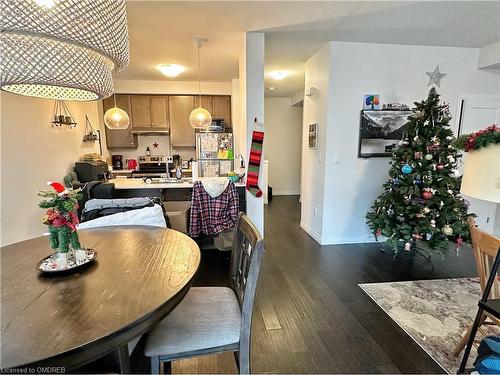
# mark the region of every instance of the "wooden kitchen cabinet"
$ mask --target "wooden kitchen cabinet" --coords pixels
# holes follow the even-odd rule
[[[223,118],[225,123],[226,128],[231,128],[231,96],[213,96],[213,107],[212,118]]]
[[[134,129],[155,128],[169,128],[168,103],[168,96],[152,95],[131,95],[132,121],[133,127]]]
[[[189,122],[189,115],[195,107],[195,101],[193,96],[169,96],[170,138],[171,146],[184,146],[195,147],[195,132]]]
[[[212,114],[213,112],[213,98],[212,96],[202,95],[201,100],[201,106],[206,109]],[[195,108],[199,107],[199,96],[195,96],[195,100],[194,98],[195,104]]]
[[[169,128],[169,109],[168,96],[151,96],[151,122],[153,127],[164,128]]]
[[[151,123],[151,106],[150,97],[146,95],[131,95],[131,113],[132,123],[134,128],[139,127],[149,127]]]
[[[137,148],[138,144],[137,135],[131,134],[132,126],[130,126],[126,129],[110,129],[107,127],[105,127],[106,139],[106,143],[108,148]],[[124,110],[130,117],[131,111],[130,95],[122,95],[118,94],[116,97],[116,103],[117,107]],[[104,113],[110,108],[114,107],[114,102],[113,95],[103,100],[103,109]]]

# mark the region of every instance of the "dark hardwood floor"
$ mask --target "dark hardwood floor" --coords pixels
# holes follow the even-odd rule
[[[434,258],[435,271],[418,256],[412,266],[407,256],[401,256],[393,262],[391,254],[380,252],[380,244],[363,244],[320,246],[299,227],[300,209],[297,196],[277,196],[265,209],[265,239],[266,249],[258,287],[256,305],[253,317],[252,340],[252,370],[256,373],[443,373],[440,367],[359,288],[358,283],[401,281],[406,280],[463,277],[475,275],[474,263],[471,251],[464,248],[458,257],[452,249],[443,261],[438,257]],[[213,251],[203,253],[202,266],[196,280],[195,285],[227,285],[229,254]],[[236,371],[231,356],[219,355],[211,358],[194,359],[173,363],[173,373],[212,372],[226,373]]]

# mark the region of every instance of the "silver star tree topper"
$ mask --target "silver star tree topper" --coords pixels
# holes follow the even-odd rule
[[[447,74],[443,73],[440,73],[439,69],[439,65],[438,64],[433,72],[426,72],[426,73],[429,77],[429,82],[427,86],[435,85],[439,87],[440,87],[440,80]]]

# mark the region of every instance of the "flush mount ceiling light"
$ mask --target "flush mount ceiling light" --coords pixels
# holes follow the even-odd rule
[[[123,70],[129,63],[129,47],[125,0],[3,0],[0,12],[0,53],[1,89],[18,94],[60,100],[84,101],[100,99],[110,96],[113,91],[112,72]]]
[[[198,71],[199,100],[199,107],[192,111],[189,117],[189,122],[193,128],[203,129],[207,129],[211,125],[212,119],[211,115],[208,110],[207,110],[201,106],[201,90],[200,55],[200,49],[204,42],[208,40],[201,38],[193,38],[193,43],[197,49]]]
[[[288,74],[287,72],[283,71],[271,71],[269,74],[273,79],[277,80],[281,80],[285,78]]]
[[[183,66],[175,64],[162,64],[157,66],[157,69],[161,71],[160,72],[166,76],[171,77],[175,77],[179,75],[181,73],[187,69]]]

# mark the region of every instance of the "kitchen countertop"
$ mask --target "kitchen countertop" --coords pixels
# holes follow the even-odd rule
[[[122,169],[120,170],[114,169],[110,171],[113,174],[129,174],[133,172],[134,171],[136,170],[130,169]]]
[[[170,182],[156,183],[146,184],[142,178],[129,178],[125,179],[112,179],[108,181],[115,183],[115,189],[164,189],[187,188],[192,188],[193,184],[191,180],[187,181],[177,182]],[[235,183],[235,187],[244,187],[246,186],[244,182]]]

